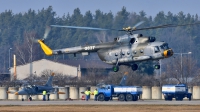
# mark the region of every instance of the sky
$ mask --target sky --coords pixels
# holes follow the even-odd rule
[[[178,12],[183,11],[185,15],[186,14],[191,13],[189,14],[193,15],[197,14],[200,15],[200,0],[0,0],[0,13],[5,12],[5,10],[11,10],[14,14],[22,12],[23,13],[27,12],[30,9],[36,10],[40,10],[43,8],[48,8],[48,6],[52,6],[54,11],[57,13],[57,16],[62,16],[67,13],[72,14],[75,8],[79,8],[82,14],[85,14],[85,12],[90,10],[95,15],[95,11],[99,9],[103,12],[107,13],[111,11],[114,15],[119,11],[121,11],[122,7],[125,6],[128,12],[134,12],[138,13],[143,10],[145,12],[146,12],[147,16],[150,16],[155,17],[158,12],[163,11],[164,11],[166,15],[169,11],[174,14],[178,14]]]

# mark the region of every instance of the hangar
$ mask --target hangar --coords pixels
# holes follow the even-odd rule
[[[17,79],[21,80],[26,78],[30,76],[30,73],[35,74],[33,75],[41,76],[43,71],[48,70],[52,70],[53,72],[65,75],[69,75],[72,76],[77,77],[80,72],[78,72],[78,67],[74,66],[71,66],[69,65],[56,62],[45,59],[40,59],[42,60],[34,61],[30,64],[31,63],[29,63],[22,65],[16,66],[16,71]],[[11,67],[10,71],[11,75],[13,75],[15,71],[14,67]]]

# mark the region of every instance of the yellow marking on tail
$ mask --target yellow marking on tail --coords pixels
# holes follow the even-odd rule
[[[46,45],[41,41],[43,40],[38,40],[38,42],[41,46],[42,50],[44,51],[46,55],[51,56],[53,53],[51,49]]]

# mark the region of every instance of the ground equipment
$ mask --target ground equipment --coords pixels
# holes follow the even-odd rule
[[[175,97],[176,101],[182,101],[184,97],[185,99],[185,97],[188,98],[190,101],[192,96],[192,95],[193,94],[188,92],[188,88],[186,84],[178,84],[176,85],[163,85],[162,88],[162,94],[163,94],[166,101],[172,101],[173,97],[174,99]]]
[[[98,101],[107,101],[112,100],[113,97],[117,97],[119,101],[137,101],[139,97],[142,93],[142,87],[138,86],[121,86],[107,85],[101,84],[97,86],[98,88],[97,87],[98,93],[98,98],[97,96]]]

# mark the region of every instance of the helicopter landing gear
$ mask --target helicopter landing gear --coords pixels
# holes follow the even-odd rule
[[[160,65],[155,65],[154,68],[156,69],[160,69]]]
[[[114,65],[113,67],[113,71],[116,72],[120,71],[119,70],[119,66]]]
[[[119,70],[118,62],[118,58],[117,57],[116,63],[117,64],[113,66],[113,70],[114,72],[118,72]]]
[[[133,71],[137,70],[138,69],[138,65],[137,64],[133,64],[131,67]]]

